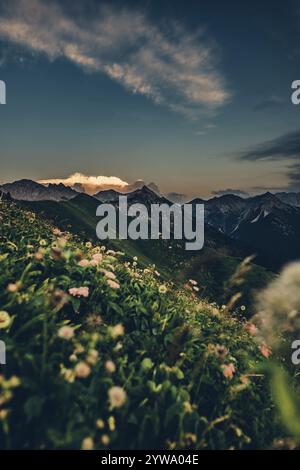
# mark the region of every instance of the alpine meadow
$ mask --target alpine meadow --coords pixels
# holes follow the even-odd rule
[[[230,1],[185,0],[0,0],[0,458],[18,459],[22,466],[29,458],[61,464],[82,460],[83,464],[120,465],[135,469],[138,465],[198,465],[210,458],[245,455],[257,460],[257,451],[300,450],[300,186],[299,61],[300,8],[297,0],[270,2],[259,0]]]

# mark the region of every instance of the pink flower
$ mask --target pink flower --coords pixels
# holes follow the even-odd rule
[[[89,376],[91,372],[91,369],[87,363],[83,362],[79,362],[75,367],[75,373],[78,378],[85,378]]]
[[[112,373],[114,373],[116,371],[116,367],[113,361],[109,360],[107,360],[105,364],[105,369],[106,367],[107,372]]]
[[[9,283],[7,287],[8,292],[12,293],[16,293],[19,289],[19,283]]]
[[[68,292],[69,292],[69,294],[75,297],[88,297],[89,295],[89,288],[87,287],[81,287],[77,288],[73,287],[75,288],[70,288]]]
[[[115,280],[116,278],[115,274],[112,272],[106,270],[102,270],[103,274],[107,277],[107,279]]]
[[[110,288],[115,289],[119,289],[120,287],[120,285],[116,282],[110,279],[108,279],[107,282]]]
[[[82,267],[88,267],[90,264],[89,260],[85,259],[81,259],[83,260],[79,261],[78,265]]]
[[[90,266],[97,266],[99,263],[100,262],[94,259],[92,259],[89,263]]]
[[[266,358],[269,358],[270,357],[272,352],[271,348],[266,345],[267,344],[262,344],[260,347],[260,351],[262,355]]]
[[[67,325],[63,326],[58,330],[58,336],[63,339],[69,340],[70,339],[74,336],[74,329],[71,327]]]
[[[87,437],[83,439],[81,447],[82,450],[93,450],[94,448],[94,442],[92,438],[91,437]]]
[[[92,259],[97,261],[100,262],[102,261],[103,257],[101,253],[95,253],[92,257]]]
[[[79,290],[78,294],[79,296],[88,297],[89,295],[89,288],[87,287],[80,287]]]
[[[87,362],[91,365],[95,365],[97,363],[99,354],[97,350],[93,349],[89,351],[87,358]]]
[[[69,294],[73,296],[77,296],[78,294],[78,289],[76,288],[69,288],[68,293],[69,291]]]
[[[234,364],[230,363],[231,364],[222,365],[223,374],[226,378],[231,379],[233,378],[234,374],[236,371]]]
[[[56,236],[61,236],[62,234],[62,233],[58,228],[54,228],[53,230],[53,234]]]
[[[257,327],[252,323],[248,322],[247,322],[244,327],[244,328],[250,335],[255,336],[257,335],[258,331]]]
[[[112,327],[110,327],[110,331],[109,329],[111,335],[114,339],[120,336],[124,335],[124,326],[120,323]]]

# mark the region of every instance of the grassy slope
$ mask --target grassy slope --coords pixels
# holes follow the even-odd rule
[[[78,238],[67,235],[69,241],[56,240],[51,224],[9,202],[2,201],[0,208],[1,225],[0,252],[1,269],[0,280],[0,308],[9,314],[11,322],[0,330],[7,347],[7,364],[0,382],[0,448],[80,448],[85,437],[92,438],[95,448],[194,448],[198,449],[263,447],[269,444],[275,431],[272,407],[263,378],[252,376],[253,369],[262,359],[257,345],[245,331],[242,323],[226,316],[209,304],[201,302],[191,293],[180,290],[170,281],[162,289],[161,281],[152,269],[146,270],[132,264],[128,265],[117,255],[104,255],[100,265],[83,268],[78,265],[79,258],[91,259],[99,250],[99,246],[87,247]],[[108,397],[113,386],[118,386],[127,399],[119,407],[113,406]],[[89,296],[77,298],[68,295],[68,288],[88,286]],[[66,324],[74,328],[74,336],[68,340],[59,338],[59,329]],[[110,286],[103,269],[113,272],[120,286],[117,290]],[[229,364],[233,373],[231,379],[223,374]],[[78,364],[85,369],[85,377],[79,377]],[[113,361],[115,368],[113,373],[107,366],[107,360]],[[10,282],[17,288],[11,289]]]
[[[154,262],[165,279],[171,278],[182,284],[190,278],[196,279],[200,287],[200,296],[215,301],[219,304],[226,303],[228,296],[226,289],[228,281],[235,271],[241,260],[238,256],[241,250],[217,233],[210,233],[211,228],[207,228],[206,240],[204,249],[199,252],[186,252],[181,241],[143,241],[115,240],[108,243],[111,248],[123,251],[130,257],[138,256],[141,264],[146,266]],[[60,203],[48,201],[19,203],[50,218],[63,229],[68,228],[73,232],[92,240],[97,240],[95,230],[98,219],[95,215],[99,202],[93,198],[85,195],[81,195],[72,200]],[[273,275],[263,267],[253,264],[251,271],[245,277],[245,286],[243,290],[243,296],[238,304],[246,305],[250,313],[255,291],[262,288],[269,282]]]

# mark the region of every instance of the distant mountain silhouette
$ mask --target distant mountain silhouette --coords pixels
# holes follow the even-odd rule
[[[267,192],[261,195],[247,198],[242,198],[233,194],[228,194],[206,200],[199,198],[194,199],[190,202],[194,207],[198,204],[205,204],[206,242],[212,246],[229,246],[232,253],[235,244],[237,250],[249,253],[257,253],[257,261],[269,268],[277,270],[286,262],[300,258],[300,193],[287,193],[283,192],[275,194]],[[75,205],[88,207],[90,212],[96,210],[97,204],[110,202],[117,207],[119,202],[119,196],[126,194],[129,205],[137,203],[143,204],[149,209],[152,204],[174,204],[171,200],[161,194],[157,186],[153,183],[147,186],[140,180],[130,186],[136,189],[127,193],[120,192],[110,189],[101,191],[92,196],[85,194],[82,187],[76,186],[77,191],[60,183],[45,185],[27,179],[23,179],[0,186],[0,191],[16,200],[37,202],[42,201],[50,201],[61,202],[73,200]]]
[[[0,186],[0,190],[5,193],[10,193],[12,199],[29,201],[48,200],[58,201],[71,199],[76,196],[77,192],[70,188],[65,186],[61,183],[57,185],[55,184],[50,184],[46,186],[31,180],[27,179],[23,179],[11,183],[7,183]]]
[[[287,262],[295,259],[300,258],[300,208],[283,202],[280,197],[269,192],[261,195],[245,199],[235,195],[226,195],[205,201],[205,218],[206,222],[231,238],[242,242],[257,253],[259,262],[272,269],[277,269]],[[201,200],[197,199],[190,202],[194,205]]]

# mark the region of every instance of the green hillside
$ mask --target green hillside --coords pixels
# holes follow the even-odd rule
[[[67,232],[62,233],[49,222],[10,201],[1,200],[0,209],[1,224],[0,253],[1,268],[0,281],[0,338],[6,343],[7,363],[0,378],[0,444],[3,449],[18,448],[53,449],[102,448],[235,449],[268,447],[277,431],[272,404],[264,377],[255,372],[263,357],[257,344],[246,331],[246,325],[209,303],[201,301],[189,290],[179,289],[170,277],[166,280],[151,266],[145,268],[138,258],[129,260],[120,253],[108,251],[98,243],[83,242],[79,235],[74,236]],[[70,212],[73,205],[65,203]]]
[[[123,251],[129,257],[138,256],[140,264],[144,266],[155,263],[161,274],[166,279],[171,279],[182,285],[190,278],[196,279],[199,286],[199,297],[214,301],[221,305],[228,301],[228,296],[232,295],[232,291],[227,293],[228,281],[234,274],[240,262],[248,253],[238,245],[210,227],[206,227],[204,249],[199,252],[189,252],[184,249],[184,242],[177,240],[149,240],[145,241],[117,240],[111,240],[105,243],[109,248]],[[62,202],[45,201],[35,202],[19,202],[17,203],[32,210],[51,220],[63,230],[68,229],[73,233],[93,242],[98,242],[96,235],[96,225],[99,220],[96,216],[96,210],[100,201],[83,193],[71,200]],[[238,305],[246,305],[247,311],[251,312],[254,295],[257,289],[263,288],[274,275],[263,267],[252,263],[250,271],[245,274],[241,299],[239,300]]]

